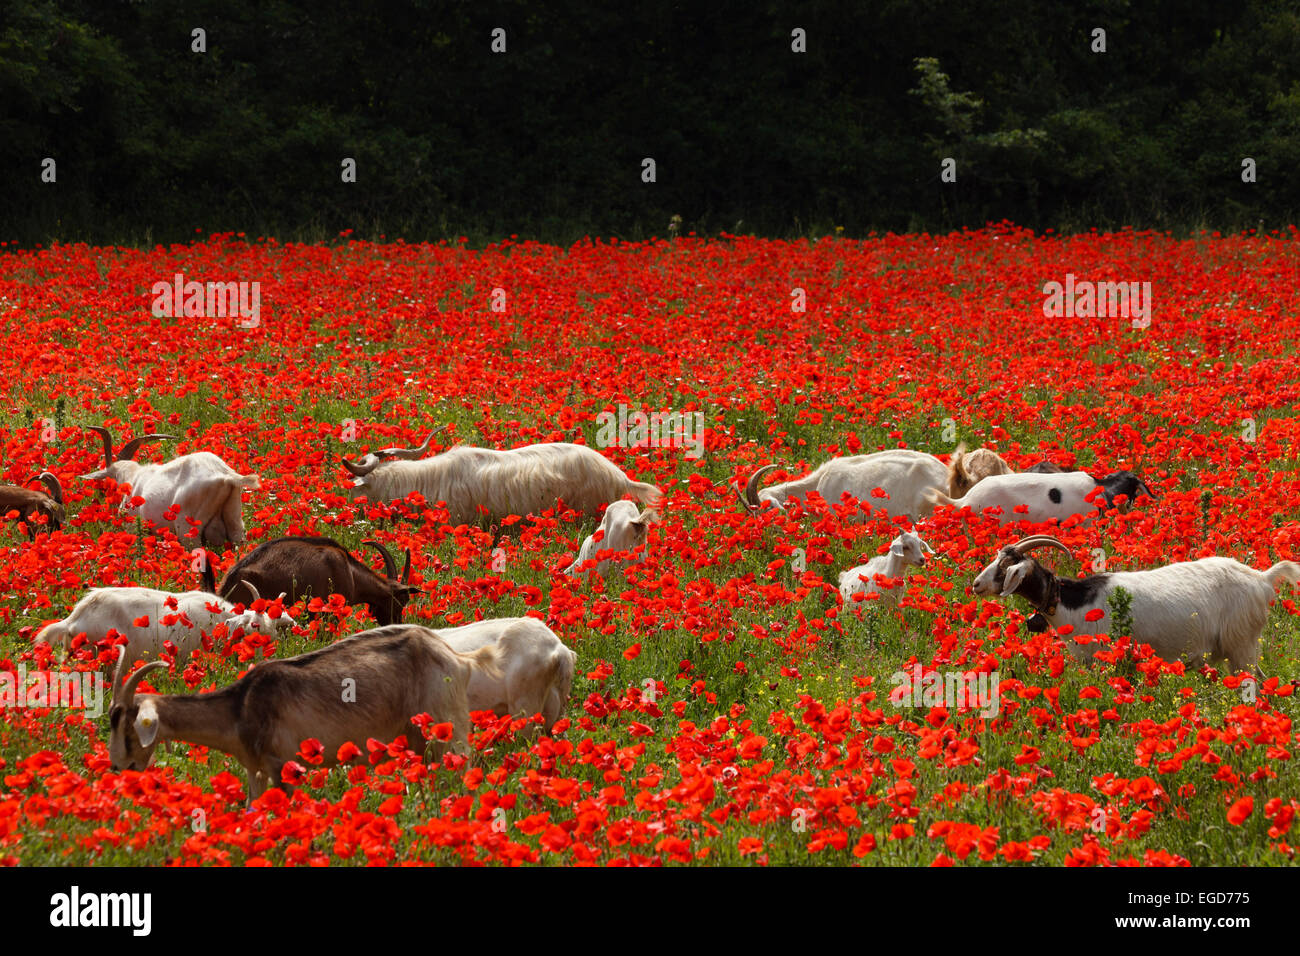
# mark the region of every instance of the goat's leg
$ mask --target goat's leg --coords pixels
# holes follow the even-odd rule
[[[283,768],[290,761],[275,758],[268,760],[264,773],[266,781],[262,792],[271,787],[278,787],[287,795],[291,796],[295,789],[294,785],[287,782],[282,779]]]
[[[223,544],[228,543],[232,545],[242,544],[245,539],[242,521],[242,487],[233,487],[228,495],[221,509],[221,517],[224,539]]]
[[[247,771],[248,775],[248,797],[246,807],[251,810],[253,803],[266,791],[268,780],[263,770],[249,767]]]
[[[217,537],[217,531],[213,526],[219,519],[216,515],[202,525],[199,531],[198,538],[199,544],[205,547],[209,547],[216,548],[225,541],[219,541]]]
[[[553,726],[562,718],[565,708],[565,703],[562,699],[558,689],[552,686],[548,690],[545,702],[541,710],[544,717],[544,731],[549,734]]]

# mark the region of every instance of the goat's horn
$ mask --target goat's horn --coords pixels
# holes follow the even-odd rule
[[[133,702],[135,693],[138,685],[145,675],[154,670],[167,668],[167,664],[163,661],[153,661],[134,672],[123,682],[118,700],[124,707],[130,707]],[[120,674],[125,658],[125,648],[119,644],[119,658],[118,673]]]
[[[248,590],[252,593],[254,602],[255,601],[261,600],[258,590],[254,584],[247,579],[241,579],[242,582]]]
[[[423,456],[428,450],[434,437],[447,429],[449,425],[445,425],[428,433],[422,445],[410,448],[392,447],[379,450],[375,455],[383,455],[410,460],[417,459]]]
[[[345,469],[349,471],[354,477],[362,478],[370,474],[381,462],[377,458],[373,463],[365,464],[358,462],[353,462],[346,459],[341,459],[341,463]],[[375,458],[372,454],[370,457]]]
[[[118,660],[115,668],[111,687],[116,697],[120,698],[119,688],[122,686],[122,673],[125,661],[125,647],[121,645],[117,645],[118,656]]]
[[[405,554],[404,567],[401,582],[404,585],[409,583],[411,568],[411,552],[409,548],[405,548]]]
[[[64,504],[61,486],[56,476],[49,472],[43,472],[38,475],[33,476],[26,481],[29,482],[39,479],[49,489],[50,495],[57,504]]]
[[[762,476],[768,472],[777,468],[777,464],[766,464],[755,471],[748,480],[743,495],[740,499],[745,508],[752,513],[757,513],[760,507],[757,497],[757,488]]]
[[[179,440],[177,436],[165,434],[150,434],[142,436],[136,437],[123,446],[119,455],[119,460],[133,460],[141,445],[147,442],[159,440]]]
[[[363,540],[361,545],[371,547],[379,553],[383,558],[385,569],[385,576],[391,580],[397,580],[397,573],[395,561],[392,555],[384,545],[377,541],[372,539]]]
[[[105,458],[106,463],[104,468],[110,468],[115,460],[112,448],[112,436],[110,431],[106,427],[98,426],[84,426],[84,430],[95,432],[100,434],[103,442]]]
[[[1034,535],[1021,540],[1011,546],[1018,552],[1025,554],[1039,547],[1050,546],[1072,556],[1073,552],[1063,543],[1054,537],[1046,535]]]

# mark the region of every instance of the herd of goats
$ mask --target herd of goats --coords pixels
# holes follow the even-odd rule
[[[449,747],[466,753],[470,711],[485,710],[527,721],[520,734],[528,736],[559,721],[565,710],[578,656],[539,619],[524,617],[490,619],[438,630],[400,623],[406,604],[422,589],[409,585],[410,551],[399,575],[393,555],[379,542],[366,541],[383,559],[382,575],[327,537],[285,537],[263,543],[238,560],[219,581],[205,562],[202,590],[174,593],[139,587],[94,588],[63,619],[46,625],[33,640],[70,649],[77,638],[100,643],[114,630],[121,636],[112,686],[110,757],[115,770],[149,767],[160,742],[179,740],[223,750],[247,770],[249,804],[270,786],[284,786],[280,772],[310,737],[320,741],[327,767],[345,742],[367,739],[424,741],[424,721],[452,725],[451,739],[428,742],[437,758]],[[1300,583],[1300,564],[1284,560],[1263,573],[1230,558],[1212,557],[1145,570],[1060,578],[1030,555],[1041,546],[1071,551],[1056,538],[1039,533],[1002,548],[972,582],[975,595],[1022,597],[1034,610],[1031,629],[1070,625],[1076,635],[1108,632],[1108,596],[1119,587],[1130,593],[1132,636],[1167,660],[1226,659],[1236,672],[1251,670],[1257,678],[1260,637],[1280,582]],[[383,448],[343,465],[353,476],[352,494],[374,504],[398,502],[415,493],[446,507],[451,523],[501,522],[509,516],[540,515],[560,503],[599,523],[565,573],[599,573],[642,547],[664,497],[656,486],[636,481],[588,445],[554,442],[503,450],[457,446],[425,458],[436,431],[419,446]],[[738,495],[747,510],[782,509],[815,493],[826,503],[859,502],[856,518],[871,510],[919,523],[940,505],[996,516],[1000,522],[1085,519],[1153,495],[1143,480],[1128,470],[1100,477],[1043,462],[1020,474],[989,448],[968,451],[962,446],[945,461],[926,453],[902,449],[832,459],[802,478],[759,489],[770,464],[755,471]],[[120,509],[185,540],[195,537],[207,548],[243,544],[242,492],[260,488],[258,475],[240,475],[213,453],[196,452],[154,465],[133,460],[142,444],[176,437],[153,433],[128,441],[115,456],[110,431],[92,427],[104,440],[105,468],[81,477],[130,486]],[[168,662],[155,659],[126,676],[127,666],[172,651],[178,666],[218,627],[270,636],[296,622],[260,598],[278,593],[283,608],[309,596],[341,595],[348,604],[365,605],[379,626],[296,657],[261,662],[230,686],[199,695],[136,694],[141,678]],[[932,550],[914,530],[895,537],[887,553],[840,575],[842,600],[896,602],[908,568],[923,566]],[[54,532],[66,518],[58,477],[46,472],[35,477],[47,490],[0,485],[0,513]],[[1098,645],[1069,642],[1076,657],[1089,660]]]

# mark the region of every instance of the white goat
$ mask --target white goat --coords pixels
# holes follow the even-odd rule
[[[931,502],[959,509],[968,508],[979,516],[989,509],[1001,509],[995,514],[1001,524],[1022,520],[1034,523],[1052,520],[1062,521],[1073,515],[1091,516],[1105,506],[1105,494],[1098,481],[1085,471],[1055,474],[1022,473],[994,475],[985,478],[971,488],[963,497],[954,499],[936,489],[926,492]],[[1025,506],[1025,511],[1017,511],[1018,506]]]
[[[1070,624],[1074,634],[1110,633],[1112,627],[1107,597],[1119,587],[1131,594],[1132,637],[1137,644],[1149,644],[1159,657],[1171,661],[1180,658],[1191,666],[1207,655],[1213,659],[1226,658],[1235,672],[1252,670],[1259,679],[1259,639],[1280,582],[1300,583],[1300,563],[1280,561],[1266,571],[1256,570],[1230,558],[1211,557],[1140,571],[1102,573],[1079,579],[1058,577],[1027,555],[1037,547],[1048,546],[1073,554],[1068,547],[1053,537],[1037,534],[1005,548],[975,579],[971,589],[980,596],[1016,594],[1026,599],[1054,627]],[[1075,657],[1089,661],[1099,648],[1095,642],[1083,645],[1069,642]],[[1087,620],[1090,612],[1101,611],[1096,620]]]
[[[477,670],[471,675],[468,692],[469,710],[491,710],[499,716],[511,715],[516,718],[525,718],[541,713],[547,731],[561,718],[566,707],[578,657],[542,621],[528,617],[491,619],[453,628],[439,629],[434,632],[459,654],[471,654],[483,648],[493,648],[499,665],[499,673]],[[530,726],[523,736],[531,736],[535,728]]]
[[[595,560],[594,571],[602,577],[606,577],[612,563],[612,555],[633,551],[644,544],[649,525],[657,520],[657,514],[651,508],[639,513],[636,503],[621,499],[609,505],[598,529],[584,540],[575,559],[564,573],[572,575],[580,573],[587,562]]]
[[[151,670],[165,666],[161,661],[147,664],[123,680],[124,653],[120,651],[110,718],[109,754],[114,769],[144,770],[152,763],[158,743],[177,739],[221,750],[236,758],[247,770],[249,805],[270,786],[293,789],[282,780],[282,768],[300,752],[303,741],[313,737],[321,743],[321,767],[335,765],[341,745],[351,742],[364,751],[368,737],[388,742],[404,734],[409,749],[422,753],[427,748],[421,725],[411,719],[426,714],[435,723],[451,723],[453,748],[469,754],[467,689],[473,672],[497,673],[496,651],[486,647],[468,656],[455,653],[429,628],[393,625],[356,634],[329,646],[290,658],[261,662],[232,685],[201,695],[135,695],[137,684]],[[443,745],[431,742],[436,757]]]
[[[265,612],[254,612],[250,606],[236,614],[235,605],[203,590],[174,593],[142,587],[93,588],[79,600],[67,617],[46,626],[35,637],[33,643],[59,644],[66,656],[74,636],[83,633],[92,644],[104,638],[110,630],[115,630],[127,638],[125,649],[128,661],[157,657],[164,651],[164,642],[171,641],[176,647],[176,664],[182,668],[205,634],[210,635],[217,624],[224,623],[232,635],[238,627],[246,632],[274,636],[278,630],[293,627],[295,622],[287,613],[273,619]],[[147,619],[145,624],[135,624],[139,619]]]
[[[763,466],[752,474],[741,497],[742,504],[752,513],[758,512],[765,501],[783,510],[790,499],[802,499],[811,492],[817,492],[829,506],[839,505],[844,494],[873,509],[882,509],[891,517],[905,516],[913,520],[930,513],[934,505],[925,498],[926,491],[946,487],[948,483],[948,467],[932,455],[907,449],[897,449],[828,460],[805,477],[777,484],[758,491],[758,483],[764,473],[777,467],[773,464]],[[875,498],[871,492],[878,488],[885,492],[888,498]],[[866,515],[860,511],[848,520],[865,520]]]
[[[364,496],[371,502],[392,502],[418,491],[430,504],[445,500],[451,524],[476,524],[485,518],[495,524],[510,515],[540,515],[562,498],[564,505],[594,518],[604,505],[630,494],[645,504],[656,504],[662,495],[656,486],[632,480],[610,461],[589,446],[558,442],[537,444],[504,450],[457,445],[429,459],[420,460],[435,433],[431,433],[421,447],[384,449],[357,462],[342,462],[354,476],[352,496]],[[393,455],[397,460],[381,460],[380,455]]]
[[[246,539],[242,519],[242,492],[260,489],[259,475],[239,475],[218,456],[208,452],[185,454],[163,464],[142,464],[132,460],[140,445],[150,441],[176,438],[170,435],[154,434],[138,437],[128,442],[115,457],[112,450],[112,436],[108,429],[89,425],[87,429],[99,433],[103,439],[106,467],[81,477],[86,480],[114,479],[118,484],[130,484],[131,494],[123,499],[119,510],[131,513],[160,528],[169,528],[183,542],[192,534],[190,518],[198,524],[199,543],[214,548],[241,543]],[[143,498],[143,503],[137,509],[131,505],[131,497]]]
[[[845,604],[854,603],[854,595],[859,594],[865,595],[878,594],[880,604],[896,605],[902,592],[908,567],[923,567],[926,562],[926,552],[933,554],[933,549],[914,532],[904,532],[894,539],[887,554],[874,557],[866,563],[844,572],[839,577],[841,595]]]

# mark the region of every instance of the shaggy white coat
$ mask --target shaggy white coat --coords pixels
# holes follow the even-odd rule
[[[506,451],[459,445],[428,459],[385,461],[367,475],[353,480],[353,496],[364,495],[369,501],[389,503],[417,491],[431,504],[445,500],[452,525],[477,523],[484,518],[495,523],[510,515],[540,515],[562,499],[566,506],[595,518],[602,506],[629,494],[646,504],[655,504],[662,495],[656,486],[632,480],[599,452],[587,446],[559,442],[535,444]]]

